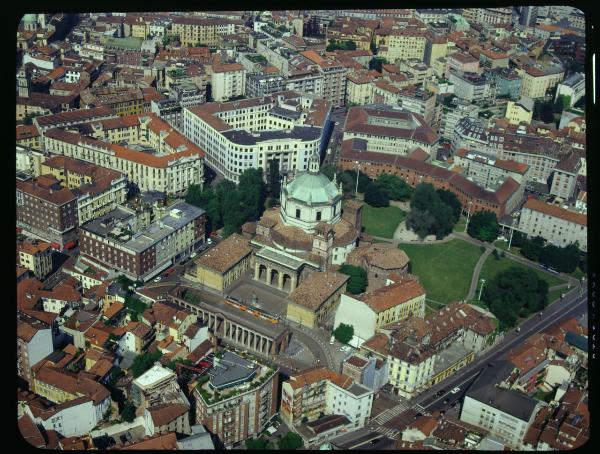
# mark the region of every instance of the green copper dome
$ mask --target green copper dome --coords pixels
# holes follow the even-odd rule
[[[323,173],[303,172],[297,176],[294,180],[285,186],[285,191],[288,197],[307,204],[330,203],[334,202],[337,198],[341,197],[341,193],[334,183],[329,180]]]

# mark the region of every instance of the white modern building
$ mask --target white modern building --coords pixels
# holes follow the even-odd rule
[[[585,94],[585,73],[575,73],[560,83],[558,84],[556,93],[555,102],[561,94],[570,98],[570,103],[564,106],[564,109],[570,108],[580,100]]]
[[[575,242],[579,242],[579,248],[583,251],[587,251],[587,215],[583,214],[543,202],[536,199],[529,199],[522,208],[518,226],[518,230],[522,231],[529,237],[540,236],[556,246],[563,247]]]
[[[288,91],[273,94],[272,96],[234,101],[226,103],[211,103],[194,107],[189,107],[184,110],[183,132],[188,138],[206,152],[206,160],[229,180],[237,182],[241,173],[247,168],[262,168],[264,173],[268,172],[270,160],[277,160],[281,171],[302,171],[308,169],[308,158],[315,152],[321,155],[326,144],[324,139],[329,129],[330,104],[326,101],[313,99],[312,97],[302,96],[295,92]]]

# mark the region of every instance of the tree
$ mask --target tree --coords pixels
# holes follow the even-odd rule
[[[268,441],[261,437],[260,437],[256,439],[248,439],[245,441],[246,447],[247,449],[258,450],[262,450],[266,449],[268,442]]]
[[[339,173],[341,173],[335,165],[331,164],[325,164],[320,167],[320,172],[323,174],[331,181],[333,180],[334,174]]]
[[[521,248],[521,254],[528,259],[534,261],[539,261],[542,251],[544,247],[545,241],[541,236],[537,236],[530,240],[525,239]]]
[[[368,175],[363,172],[359,172],[358,181],[358,193],[364,193],[368,184],[372,182]],[[354,170],[347,170],[342,173],[347,175],[347,180],[352,182],[351,189],[353,192],[356,188],[357,171],[353,169]],[[338,179],[342,176],[338,175]]]
[[[379,175],[376,181],[377,186],[385,193],[390,200],[395,200],[404,201],[409,200],[414,189],[401,178],[396,175],[385,173]]]
[[[338,271],[351,277],[349,278],[347,285],[347,291],[353,294],[359,294],[363,293],[366,289],[368,285],[368,279],[367,274],[365,270],[359,267],[351,265],[343,264]]]
[[[369,183],[366,188],[364,195],[364,201],[368,204],[374,207],[385,207],[389,206],[389,199],[385,191],[380,188],[377,184],[373,183]]]
[[[127,400],[123,406],[123,408],[121,414],[122,419],[127,422],[132,422],[135,420],[136,414],[135,416],[136,408],[132,402],[128,401]]]
[[[570,96],[563,95],[559,95],[556,100],[553,106],[553,112],[556,113],[561,113],[565,108],[569,108],[571,100]]]
[[[136,356],[132,364],[131,369],[134,379],[141,375],[145,372],[152,367],[152,365],[162,357],[162,353],[157,349],[154,353],[146,353]]]
[[[370,45],[370,49],[373,55],[376,55],[377,53],[377,47],[375,41],[371,41]]]
[[[261,168],[248,168],[243,171],[239,178],[238,191],[243,210],[244,218],[241,222],[238,227],[242,225],[245,221],[251,220],[255,221],[259,219],[263,212],[267,193],[267,188],[263,178],[263,172]]]
[[[539,261],[545,265],[560,272],[570,273],[575,271],[580,261],[580,255],[578,246],[575,244],[571,244],[565,247],[559,247],[549,244],[543,247],[539,255]]]
[[[487,282],[482,293],[482,300],[486,302],[490,310],[499,320],[501,329],[509,328],[514,326],[518,317],[526,317],[543,309],[548,304],[548,283],[539,277],[532,269],[513,266],[496,274],[494,278]]]
[[[411,229],[421,238],[431,234],[435,234],[438,240],[449,234],[458,220],[453,213],[453,206],[444,202],[438,193],[430,183],[422,183],[416,186],[411,199],[411,211],[406,221],[407,227]],[[445,194],[443,197],[450,199]]]
[[[373,70],[377,71],[381,73],[382,71],[382,66],[383,64],[387,64],[389,63],[387,59],[383,57],[382,57],[377,56],[372,58],[369,62],[369,70]]]
[[[491,242],[495,241],[498,235],[499,229],[499,225],[495,213],[487,210],[482,210],[472,214],[468,225],[467,232],[469,235],[482,241]]]
[[[279,168],[279,161],[273,158],[269,163],[269,172],[268,177],[269,181],[268,186],[268,192],[271,198],[278,200],[280,196],[281,186],[281,176]]]
[[[336,329],[332,333],[336,340],[343,344],[348,344],[352,339],[354,335],[354,329],[352,325],[348,325],[341,322]]]
[[[281,450],[294,450],[303,448],[304,444],[302,438],[297,434],[293,432],[289,432],[279,440],[278,447]]]
[[[460,215],[462,211],[462,206],[460,202],[454,193],[450,191],[443,189],[437,189],[436,192],[440,198],[442,202],[451,207],[453,215],[454,223],[458,222]]]

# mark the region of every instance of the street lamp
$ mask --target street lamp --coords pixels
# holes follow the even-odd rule
[[[516,212],[511,215],[512,217],[511,229],[509,241],[508,246],[508,251],[510,251],[511,244],[513,236],[514,230],[514,223],[516,219],[519,215],[521,213],[517,212]]]
[[[483,277],[481,280],[481,286],[478,299],[479,301],[481,300],[481,296],[484,284],[485,284],[485,280]]]
[[[357,176],[356,181],[355,194],[359,193],[358,192],[359,175],[360,171],[360,165],[359,161],[355,161],[355,162],[357,166]]]
[[[470,200],[468,204],[469,206],[467,217],[465,228],[465,234],[467,231],[468,225],[470,214],[472,204],[472,200],[471,202]]]

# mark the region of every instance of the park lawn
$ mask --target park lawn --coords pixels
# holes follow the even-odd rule
[[[443,303],[464,299],[468,293],[474,268],[481,254],[480,247],[459,239],[454,239],[445,243],[431,244],[403,244],[399,247],[406,252],[410,259],[411,273],[419,276],[420,282],[426,290],[428,298]]]
[[[528,268],[533,270],[538,276],[547,282],[549,287],[566,283],[563,279],[546,272],[538,268],[532,268],[510,259],[506,257],[500,257],[497,261],[491,254],[487,259],[483,266],[479,277],[488,280],[494,278],[497,273],[506,269],[512,266],[515,266],[524,269]]]
[[[552,303],[556,300],[560,298],[562,294],[567,292],[568,290],[569,289],[563,288],[552,291],[551,290],[548,294],[548,304]]]
[[[396,206],[380,207],[382,208],[373,207],[365,203],[362,211],[362,224],[365,228],[365,232],[370,235],[379,237],[392,239],[395,231],[398,226],[406,217],[406,213]]]

